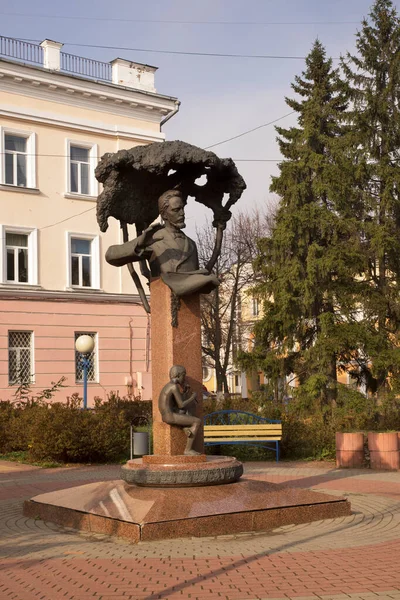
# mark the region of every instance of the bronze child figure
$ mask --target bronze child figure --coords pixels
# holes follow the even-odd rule
[[[192,448],[195,439],[201,423],[199,418],[191,415],[185,410],[188,405],[194,402],[197,403],[196,395],[195,391],[190,394],[190,387],[185,384],[186,370],[183,366],[174,365],[170,370],[170,382],[165,385],[161,391],[159,397],[159,408],[163,422],[172,425],[183,427],[188,439],[184,453],[186,455],[196,455],[201,454]]]

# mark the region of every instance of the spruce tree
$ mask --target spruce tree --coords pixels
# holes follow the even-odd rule
[[[325,406],[336,400],[338,368],[348,369],[357,351],[359,336],[355,302],[355,293],[363,266],[363,256],[359,241],[357,222],[346,200],[350,193],[352,180],[352,166],[347,149],[349,129],[344,122],[347,106],[346,90],[337,70],[333,69],[321,43],[317,40],[306,60],[306,67],[301,77],[296,77],[292,87],[299,99],[286,99],[286,103],[297,113],[297,126],[286,129],[277,126],[279,146],[284,159],[279,166],[280,174],[273,178],[270,190],[281,196],[271,237],[260,240],[260,253],[256,266],[261,282],[254,291],[264,300],[264,316],[256,326],[254,351],[242,357],[242,365],[246,368],[253,366],[263,370],[272,381],[291,373],[296,376],[309,397],[318,397]]]
[[[362,372],[371,391],[376,391],[387,385],[389,376],[393,385],[399,383],[400,357],[398,334],[400,315],[399,283],[400,279],[400,116],[399,108],[400,90],[400,23],[398,15],[391,0],[376,0],[367,19],[363,20],[361,29],[356,36],[356,56],[348,55],[341,63],[348,83],[351,101],[349,115],[352,134],[351,144],[354,166],[354,183],[350,202],[360,221],[360,235],[365,257],[364,279],[366,284],[360,302],[360,315],[364,328]]]

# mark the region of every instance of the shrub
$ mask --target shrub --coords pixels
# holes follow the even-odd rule
[[[0,402],[0,453],[28,451],[30,459],[35,461],[88,462],[110,462],[118,461],[129,456],[130,438],[130,424],[151,422],[151,401],[142,401],[133,397],[121,397],[116,393],[111,393],[106,401],[96,398],[94,409],[82,410],[82,400],[77,394],[69,397],[65,403],[50,402],[44,397],[30,397],[25,394],[12,402]]]

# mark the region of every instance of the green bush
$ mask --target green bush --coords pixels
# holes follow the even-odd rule
[[[77,394],[67,399],[65,403],[50,401],[59,384],[34,396],[29,394],[27,389],[22,389],[9,401],[0,402],[0,454],[27,452],[31,461],[66,462],[117,462],[129,458],[130,446],[130,424],[137,431],[149,431],[151,440],[151,401],[140,401],[132,397],[121,397],[116,393],[110,393],[106,401],[96,398],[94,409],[82,410],[82,400]],[[265,418],[282,420],[283,432],[280,457],[288,459],[329,459],[335,456],[335,431],[357,431],[400,430],[400,400],[393,394],[388,393],[377,397],[366,397],[348,386],[339,386],[336,407],[322,409],[317,401],[298,395],[285,404],[276,404],[266,392],[255,393],[251,399],[243,400],[237,397],[227,397],[217,404],[215,398],[205,399],[204,404],[204,414],[223,409],[242,410],[260,415]],[[243,461],[274,459],[275,454],[259,447],[230,445],[207,447],[207,454],[219,453],[234,456]]]
[[[84,462],[114,462],[129,457],[130,439],[130,425],[142,424],[151,421],[151,402],[138,400],[131,397],[122,397],[112,392],[106,401],[96,398],[94,409],[82,410],[82,399],[77,395],[68,398],[65,403],[49,401],[45,399],[29,398],[19,399],[13,402],[0,402],[0,454],[27,450],[31,461]]]

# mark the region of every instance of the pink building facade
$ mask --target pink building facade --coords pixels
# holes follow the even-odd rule
[[[79,355],[75,352],[75,340],[78,335],[89,334],[95,338],[95,349],[92,355],[88,386],[88,404],[92,406],[95,396],[105,399],[110,392],[115,391],[121,395],[130,394],[146,399],[151,399],[150,336],[149,319],[139,303],[131,298],[73,298],[45,294],[22,298],[22,294],[2,296],[0,304],[1,323],[0,328],[0,363],[1,399],[11,399],[18,386],[18,372],[29,372],[32,392],[50,387],[51,383],[65,377],[65,388],[60,390],[54,398],[59,400],[76,392],[82,397],[82,372]]]
[[[28,384],[34,393],[49,387],[63,376],[65,388],[58,391],[55,400],[62,400],[76,392],[82,395],[82,366],[75,348],[75,339],[83,333],[94,337],[95,347],[90,359],[87,405],[92,406],[95,396],[105,398],[111,392],[140,395],[142,399],[151,399],[150,319],[140,304],[136,290],[127,270],[112,267],[105,262],[104,255],[109,245],[122,242],[119,223],[110,221],[107,233],[100,233],[96,220],[96,200],[101,188],[94,176],[95,167],[101,155],[137,145],[164,141],[161,125],[178,111],[179,103],[175,98],[158,94],[154,86],[155,68],[118,59],[106,64],[88,60],[73,60],[61,51],[62,44],[47,40],[38,46],[16,41],[9,45],[4,37],[0,48],[12,50],[5,56],[0,56],[0,247],[0,400],[13,399],[19,386]],[[73,72],[76,64],[80,72]]]

